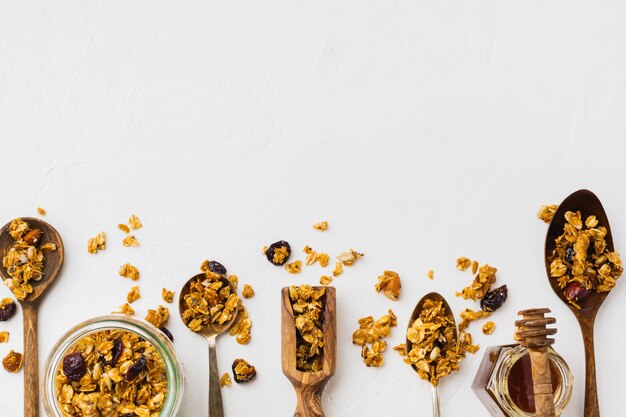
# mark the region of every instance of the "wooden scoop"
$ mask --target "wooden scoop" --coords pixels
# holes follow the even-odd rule
[[[281,292],[282,300],[282,311],[281,315],[282,329],[282,369],[284,374],[291,382],[296,392],[297,398],[297,404],[294,417],[324,417],[321,401],[322,392],[330,378],[334,375],[336,367],[336,298],[335,287],[325,287],[325,304],[323,324],[323,339],[324,345],[322,370],[317,372],[303,372],[296,369],[296,334],[295,321],[289,294],[289,287],[284,287]],[[313,287],[317,290],[321,287]]]
[[[18,300],[22,308],[24,333],[24,417],[37,417],[39,413],[39,377],[38,354],[38,310],[46,290],[53,284],[58,276],[64,261],[64,247],[60,236],[54,228],[44,221],[36,218],[22,217],[21,219],[27,223],[31,229],[40,229],[42,233],[38,247],[46,243],[54,243],[57,247],[56,251],[46,253],[44,262],[43,277],[40,282],[30,281],[34,291],[23,300]],[[9,250],[15,241],[8,232],[11,221],[0,229],[0,253],[4,256]],[[6,269],[0,263],[0,274],[4,280],[11,278]]]
[[[565,221],[564,214],[568,211],[580,211],[583,220],[590,215],[595,215],[599,222],[599,226],[604,226],[608,230],[605,239],[608,251],[614,251],[612,235],[607,216],[601,203],[597,196],[590,191],[584,189],[575,192],[565,199],[558,208],[550,224],[545,241],[545,265],[549,283],[556,294],[572,311],[578,320],[582,333],[584,343],[586,368],[584,417],[599,417],[600,413],[597,392],[594,344],[594,326],[597,313],[609,293],[599,293],[592,291],[584,299],[577,301],[581,308],[577,309],[569,303],[564,294],[563,289],[559,288],[557,280],[550,276],[550,259],[556,246],[555,239],[562,234]]]
[[[548,347],[554,343],[554,339],[546,337],[557,333],[557,329],[553,328],[547,329],[547,325],[556,323],[555,318],[545,317],[545,313],[550,313],[551,309],[544,308],[540,309],[531,309],[518,312],[524,318],[515,322],[515,325],[518,329],[515,335],[515,339],[528,350],[531,362],[531,370],[533,385],[536,414],[537,417],[555,417],[554,399],[550,363],[548,352]]]

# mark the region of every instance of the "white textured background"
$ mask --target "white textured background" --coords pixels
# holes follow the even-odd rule
[[[334,282],[338,290],[338,370],[325,391],[324,406],[328,416],[430,416],[430,389],[390,350],[381,369],[366,369],[350,339],[359,316],[379,316],[392,306],[404,327],[415,302],[430,289],[443,292],[457,312],[471,304],[452,297],[471,277],[454,270],[456,256],[464,255],[497,266],[499,282],[510,285],[510,302],[493,317],[499,326],[492,336],[483,336],[473,324],[476,339],[483,347],[511,342],[516,310],[536,306],[550,306],[558,320],[557,348],[570,363],[576,378],[575,394],[565,416],[583,416],[583,343],[573,315],[557,299],[546,282],[542,254],[546,226],[534,218],[540,203],[557,203],[576,188],[588,187],[600,196],[610,217],[618,251],[626,246],[626,199],[623,186],[626,95],[626,7],[623,2],[542,1],[510,2],[491,0],[454,2],[399,1],[4,1],[0,3],[0,223],[31,214],[42,205],[65,240],[67,257],[62,277],[41,307],[41,363],[54,342],[70,327],[87,318],[111,312],[123,302],[132,282],[116,276],[119,265],[129,261],[141,268],[142,299],[135,304],[140,316],[159,303],[161,286],[178,289],[206,257],[220,260],[245,283],[252,283],[258,295],[247,303],[254,321],[252,344],[240,347],[230,337],[219,340],[220,369],[226,370],[235,357],[245,357],[259,368],[255,383],[223,389],[227,416],[287,416],[293,412],[295,397],[279,366],[279,288],[301,282],[315,283],[322,272],[318,265],[295,277],[269,264],[259,253],[262,246],[283,238],[292,243],[297,259],[304,244],[335,254],[352,246],[367,256]],[[621,417],[625,389],[621,377],[626,371],[623,328],[625,284],[617,287],[599,314],[596,332],[599,395],[604,417]],[[180,417],[207,415],[207,356],[204,341],[183,328],[174,309],[170,325],[186,367],[188,387]],[[446,379],[441,389],[444,416],[486,416],[486,412],[469,387],[484,351],[464,361],[462,371]],[[19,416],[22,412],[22,374],[10,375],[0,370],[0,416]],[[377,276],[384,269],[398,270],[404,283],[402,299],[394,304],[372,290]],[[122,248],[116,225],[135,211],[143,221],[139,248]],[[0,355],[22,346],[21,316],[0,326],[11,331],[11,343],[0,345]],[[86,253],[86,239],[104,229],[110,240],[107,250],[95,256]],[[313,222],[327,218],[332,226],[324,235],[311,229]],[[395,328],[388,343],[394,345],[403,339],[403,329]],[[429,268],[436,270],[434,283],[424,277]]]

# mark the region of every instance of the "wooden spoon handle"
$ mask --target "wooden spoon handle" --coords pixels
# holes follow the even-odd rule
[[[321,401],[321,397],[323,386],[301,386],[296,388],[297,404],[294,417],[324,417],[325,415],[322,408]]]
[[[39,377],[38,354],[38,313],[37,308],[28,304],[23,304],[23,310],[24,342],[24,417],[38,417],[39,413]]]
[[[594,339],[594,322],[595,316],[591,317],[584,317],[579,320],[579,322],[582,332],[585,351],[585,362],[586,366],[585,379],[585,392],[584,415],[586,417],[600,417],[600,411],[597,391],[595,358]]]
[[[554,400],[551,376],[550,363],[547,348],[541,349],[530,349],[529,351],[531,362],[531,370],[533,382],[534,396],[537,417],[555,417]]]

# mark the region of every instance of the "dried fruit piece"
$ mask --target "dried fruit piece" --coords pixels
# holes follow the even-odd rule
[[[567,287],[564,292],[565,297],[570,301],[578,301],[586,297],[590,292],[585,288],[578,282],[572,282]]]
[[[356,345],[362,346],[361,355],[366,366],[371,367],[378,367],[384,364],[383,353],[387,349],[387,344],[383,339],[390,335],[391,327],[397,326],[397,319],[392,310],[388,310],[388,314],[383,316],[375,321],[372,316],[364,317],[358,320],[359,328],[352,334],[352,342]]]
[[[291,253],[291,248],[288,242],[281,240],[270,245],[265,254],[269,262],[275,265],[280,266],[286,263]]]
[[[220,276],[226,277],[227,273],[227,270],[224,265],[217,261],[212,261],[206,260],[202,263],[200,268],[202,272],[206,272],[209,271],[215,274],[222,275]]]
[[[139,218],[134,214],[130,216],[128,223],[131,229],[136,230],[142,227],[143,226]]]
[[[236,359],[232,365],[232,369],[235,382],[240,383],[245,383],[249,382],[255,378],[257,374],[254,366],[253,366],[243,359]]]
[[[298,260],[295,261],[287,264],[285,266],[286,271],[292,274],[296,274],[301,272],[302,261]]]
[[[227,386],[231,386],[232,384],[232,382],[228,373],[226,371],[221,377],[219,383],[221,388],[222,387]]]
[[[174,292],[166,289],[167,288],[162,288],[162,293],[161,293],[163,301],[164,301],[167,303],[171,303],[173,302]]]
[[[137,360],[134,364],[129,367],[125,375],[125,381],[130,382],[137,378],[146,367],[147,362],[145,355],[142,354]]]
[[[138,280],[140,277],[140,271],[134,266],[129,263],[125,263],[127,264],[122,265],[119,270],[119,275],[126,278],[129,278],[134,281]]]
[[[376,292],[380,292],[383,291],[386,297],[393,301],[398,301],[401,289],[401,281],[399,275],[395,272],[386,270],[382,275],[378,277],[378,281],[375,287]]]
[[[464,299],[468,299],[477,300],[483,298],[485,294],[489,291],[491,286],[496,280],[496,275],[497,269],[486,264],[480,267],[478,275],[475,276],[474,280],[469,286],[464,288],[461,292],[456,292],[456,297],[460,296]]]
[[[159,327],[159,331],[160,329],[173,343],[174,339],[174,338],[171,332],[165,327]]]
[[[550,223],[558,207],[557,205],[542,205],[539,210],[537,214],[537,218],[544,221],[546,223]]]
[[[28,244],[29,245],[36,246],[39,242],[42,235],[42,231],[39,229],[32,229],[29,231],[24,235],[22,240]]]
[[[22,365],[23,361],[23,356],[21,353],[15,352],[12,349],[3,360],[2,362],[4,369],[8,372],[15,373],[19,371]]]
[[[465,257],[461,257],[457,259],[456,264],[456,268],[461,271],[465,271],[469,268],[471,264],[471,260],[469,258]]]
[[[42,216],[45,216],[46,214],[46,210],[41,207],[38,207],[37,210],[38,214]]]
[[[125,238],[124,238],[122,242],[124,247],[129,247],[134,246],[132,247],[140,246],[140,244],[134,235],[130,235]]]
[[[242,293],[242,296],[247,299],[253,297],[255,293],[251,285],[247,284],[244,284],[244,286],[241,293]]]
[[[328,222],[327,221],[323,221],[313,225],[313,228],[320,231],[324,231],[327,230],[328,226]]]
[[[104,232],[100,232],[94,237],[89,239],[87,247],[88,253],[92,254],[96,254],[100,250],[106,250],[106,236]]]
[[[472,321],[475,321],[489,316],[492,313],[482,310],[474,311],[470,308],[466,308],[465,310],[461,312],[461,316],[462,320],[458,325],[459,331],[462,331],[466,329]]]
[[[131,288],[127,295],[127,301],[128,303],[132,303],[140,298],[141,298],[138,285]]]
[[[342,274],[343,272],[343,264],[340,262],[335,262],[335,268],[332,272],[333,276],[336,277]]]
[[[130,232],[130,227],[125,224],[118,224],[118,229],[122,231],[127,234]]]
[[[12,317],[16,312],[17,308],[16,304],[11,298],[5,298],[0,301],[0,321],[6,321]]]
[[[344,266],[349,266],[353,265],[356,260],[365,255],[361,253],[354,251],[356,250],[350,249],[350,251],[341,253],[337,258]]]
[[[508,289],[506,285],[502,285],[502,286],[494,289],[489,292],[482,298],[480,303],[481,309],[487,312],[492,312],[497,310],[504,304],[507,299],[508,293]]]
[[[488,321],[483,325],[482,330],[483,334],[490,335],[488,334],[492,334],[495,329],[495,323],[491,321]]]
[[[113,342],[113,347],[111,351],[111,360],[106,363],[110,366],[115,366],[120,358],[123,352],[124,348],[124,346],[121,338],[117,337]]]
[[[329,285],[331,282],[332,284],[333,278],[331,277],[326,275],[322,275],[320,278],[320,284],[325,285]]]
[[[71,381],[78,381],[86,374],[87,370],[84,358],[80,352],[76,352],[68,354],[64,357],[63,362],[63,374]]]
[[[0,343],[5,343],[9,341],[9,332],[7,331],[0,331]]]

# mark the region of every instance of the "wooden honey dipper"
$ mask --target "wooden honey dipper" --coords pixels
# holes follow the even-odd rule
[[[550,362],[548,354],[548,347],[554,343],[554,339],[546,337],[555,334],[558,330],[554,328],[547,329],[547,325],[556,323],[556,319],[551,317],[545,317],[545,314],[552,311],[547,308],[539,308],[520,311],[517,313],[524,318],[515,322],[515,326],[518,328],[515,334],[515,339],[528,350],[531,362],[531,369],[533,384],[536,413],[537,417],[555,417],[555,412],[553,391]]]

